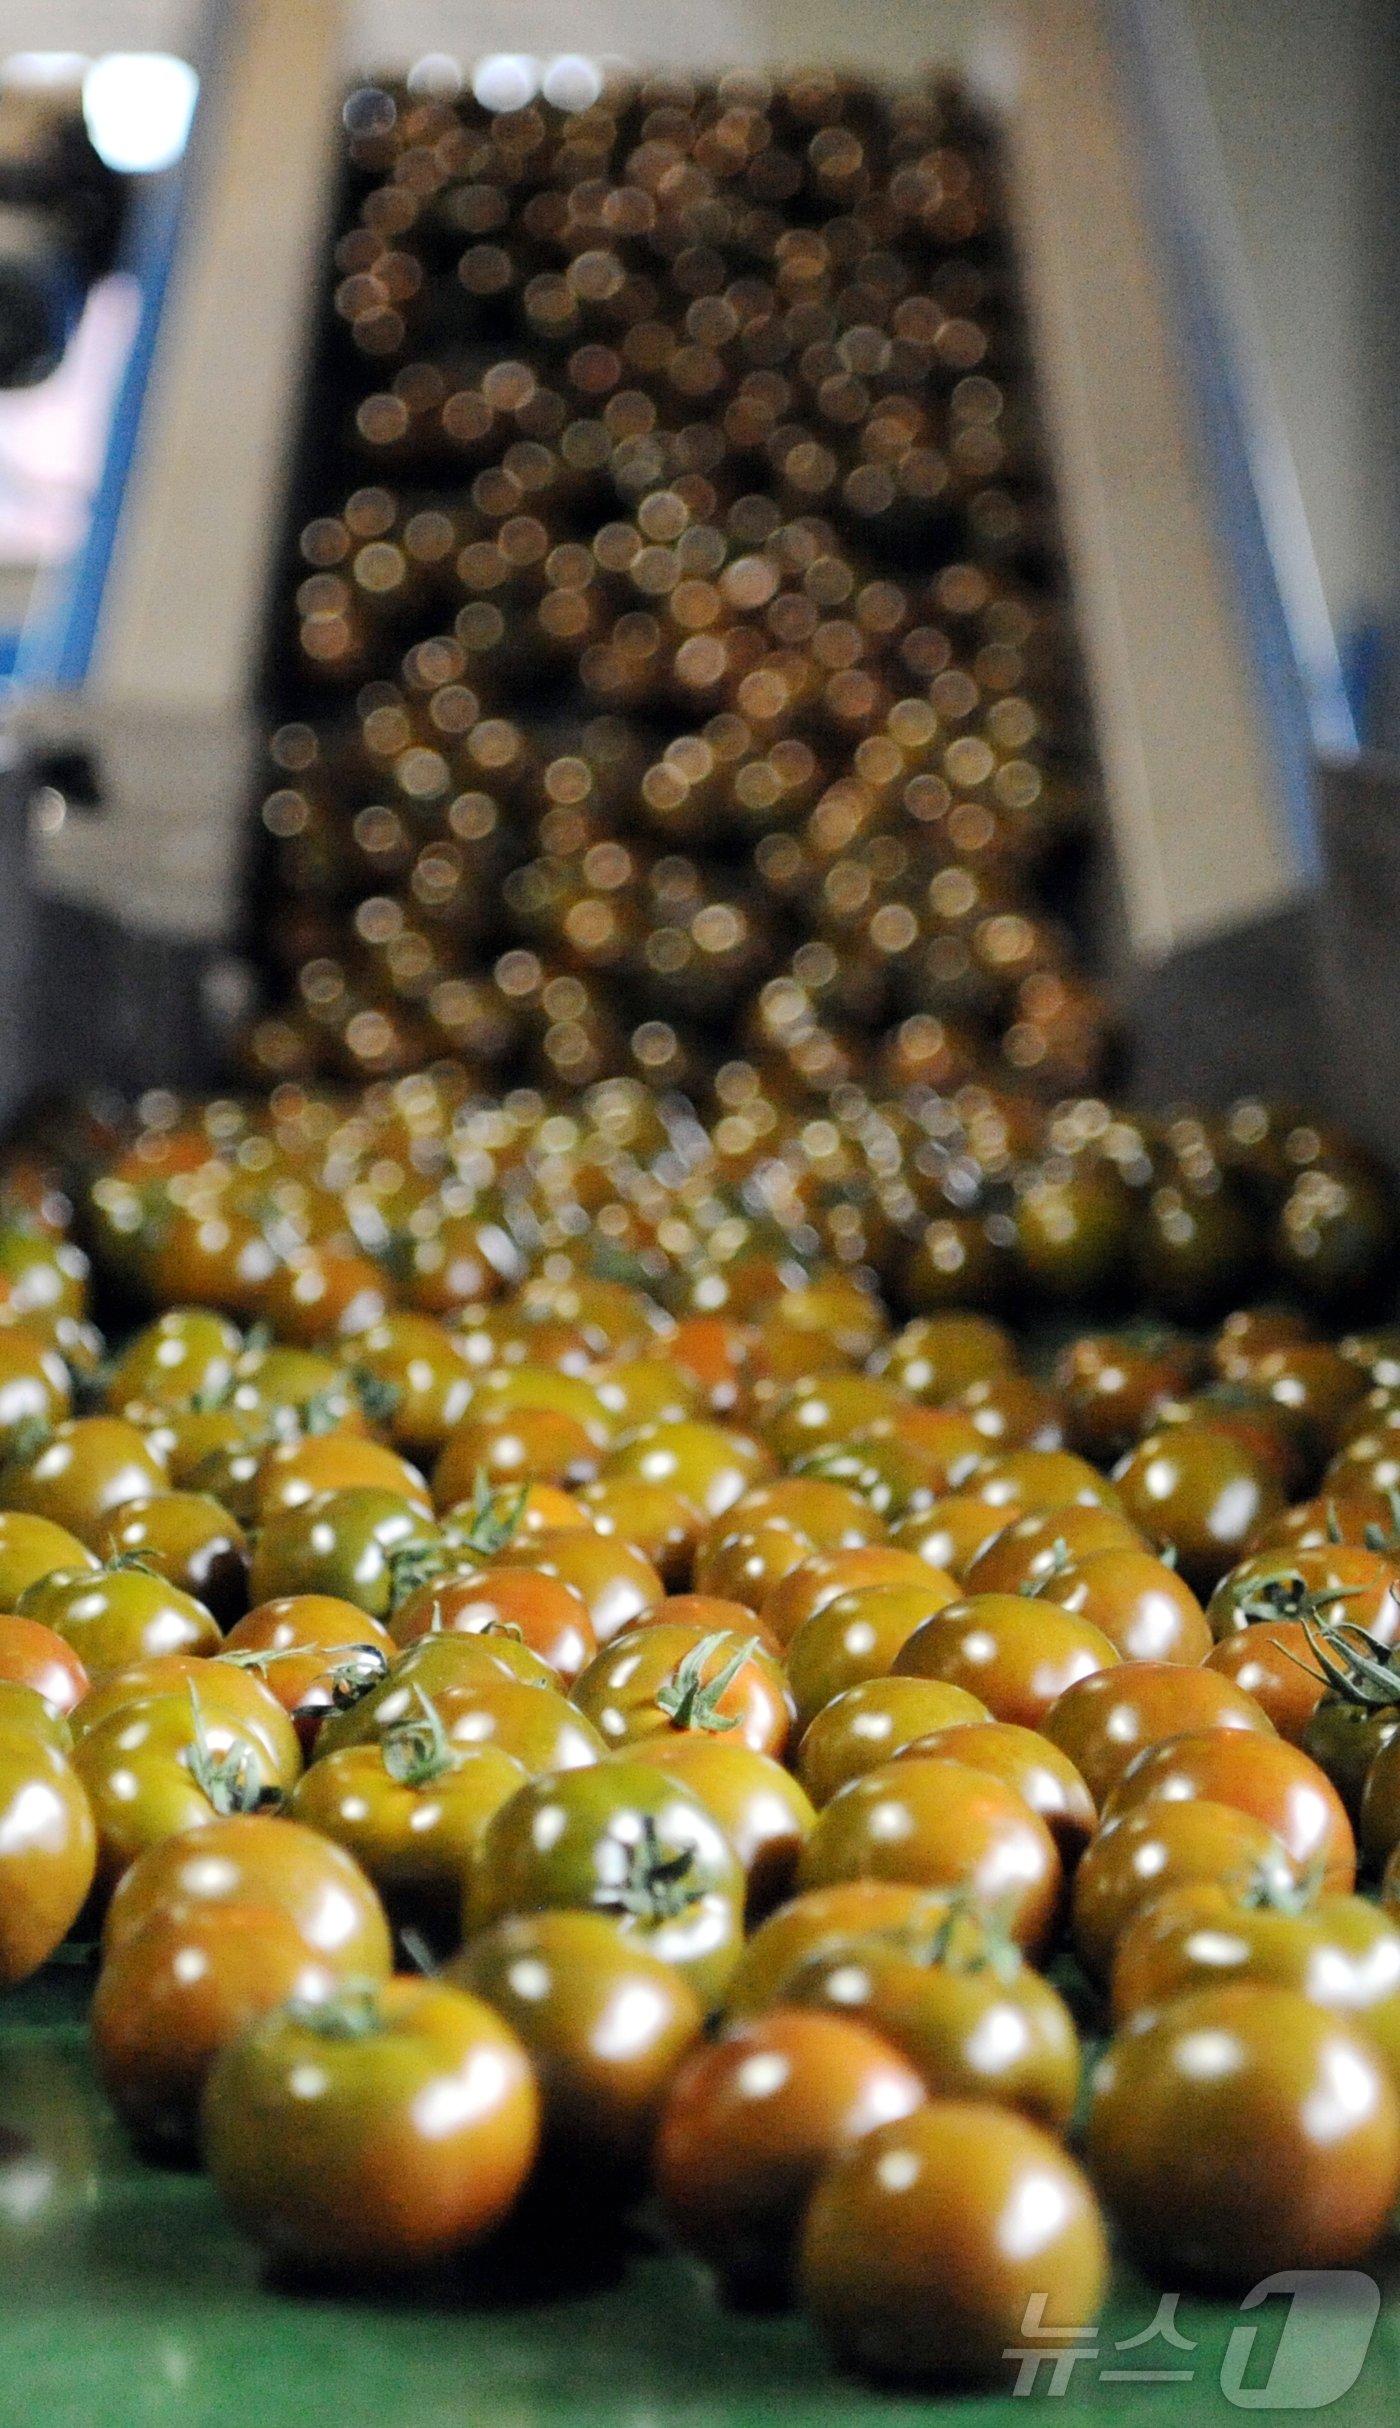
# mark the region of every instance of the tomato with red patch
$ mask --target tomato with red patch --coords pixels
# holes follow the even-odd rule
[[[964,1581],[970,1591],[1018,1592],[1051,1576],[1070,1560],[1077,1561],[1107,1549],[1143,1549],[1142,1536],[1120,1513],[1093,1504],[1014,1518],[963,1567]]]
[[[1250,1696],[1211,1668],[1162,1663],[1131,1663],[1079,1680],[1056,1701],[1041,1723],[1043,1733],[1073,1761],[1100,1809],[1128,1765],[1146,1745],[1194,1730],[1217,1727],[1273,1734],[1272,1722]]]
[[[31,1687],[57,1713],[70,1713],[87,1692],[90,1683],[86,1669],[71,1645],[53,1630],[35,1620],[19,1616],[0,1616],[0,1680]]]
[[[898,1748],[894,1758],[947,1758],[987,1772],[1012,1787],[1046,1824],[1056,1842],[1067,1872],[1071,1871],[1097,1828],[1097,1810],[1084,1780],[1068,1757],[1040,1732],[1016,1724],[969,1716],[948,1722]]]
[[[1202,1421],[1160,1428],[1144,1438],[1113,1472],[1125,1513],[1153,1544],[1175,1548],[1183,1576],[1197,1592],[1209,1592],[1242,1555],[1247,1542],[1284,1508],[1285,1494],[1275,1475],[1256,1452]]]
[[[244,1907],[273,1907],[291,1917],[308,1948],[328,1959],[349,1978],[381,1978],[391,1970],[391,1941],[380,1900],[357,1863],[337,1844],[289,1819],[267,1814],[214,1819],[199,1831],[161,1840],[140,1857],[116,1884],[104,1922],[102,1944],[104,1964],[155,1914],[207,1909],[220,1913]]]
[[[1265,1713],[1280,1736],[1293,1745],[1302,1745],[1310,1721],[1328,1684],[1317,1662],[1304,1625],[1296,1619],[1252,1621],[1244,1631],[1224,1637],[1209,1653],[1204,1667],[1241,1688]]]
[[[1212,1647],[1211,1631],[1198,1597],[1172,1568],[1145,1550],[1119,1547],[1077,1557],[1039,1581],[1038,1595],[1096,1626],[1112,1642],[1124,1661],[1156,1661],[1194,1665],[1204,1661]]]
[[[517,1537],[489,1560],[491,1571],[516,1567],[536,1569],[573,1587],[584,1599],[597,1643],[604,1646],[625,1629],[661,1604],[666,1598],[664,1583],[652,1564],[631,1545],[589,1530],[548,1529],[523,1540]]]
[[[9,1717],[0,1732],[0,1987],[26,1980],[52,1954],[79,1916],[92,1886],[97,1859],[97,1838],[89,1802],[80,1779],[63,1752]]]
[[[564,1581],[539,1570],[478,1567],[459,1575],[448,1575],[415,1588],[396,1609],[389,1627],[393,1642],[403,1648],[435,1632],[508,1636],[514,1634],[545,1662],[567,1688],[573,1685],[595,1656],[598,1648],[583,1595]]]
[[[783,1647],[790,1643],[800,1625],[843,1593],[871,1585],[924,1583],[929,1565],[914,1554],[879,1542],[839,1550],[811,1552],[771,1588],[758,1609],[762,1622]]]

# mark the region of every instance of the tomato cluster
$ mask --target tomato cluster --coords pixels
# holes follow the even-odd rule
[[[739,2295],[802,2300],[841,2357],[876,2375],[962,2383],[996,2377],[1032,2303],[1047,2337],[1091,2323],[1105,2288],[1109,2229],[1163,2278],[1247,2285],[1277,2268],[1348,2265],[1378,2240],[1400,2184],[1400,1342],[1384,1332],[1327,1339],[1296,1311],[1255,1307],[1205,1333],[1085,1330],[1028,1369],[1014,1335],[982,1311],[925,1312],[898,1327],[859,1274],[792,1260],[757,1221],[681,1243],[657,1215],[654,1287],[592,1271],[543,1235],[571,1191],[615,1179],[540,1114],[509,1211],[520,1264],[491,1296],[392,1306],[394,1264],[323,1237],[318,1276],[280,1332],[252,1331],[223,1259],[246,1178],[296,1212],[288,1134],[314,1107],[285,1098],[260,1125],[238,1106],[150,1122],[91,1185],[104,1288],[152,1286],[152,1254],[186,1260],[192,1288],[105,1353],[56,1173],[34,1157],[4,1181],[14,1280],[0,1323],[0,1981],[21,1982],[72,1932],[102,1944],[91,2029],[101,2079],[143,2151],[201,2153],[235,2218],[281,2261],[356,2276],[449,2259],[584,2176],[621,2204],[652,2187],[677,2238]],[[384,1102],[319,1138],[323,1187],[386,1144]],[[1099,2001],[1110,2037],[1087,2073],[1080,2033]],[[1045,2228],[1022,2247],[1007,2222],[1033,2212]]]

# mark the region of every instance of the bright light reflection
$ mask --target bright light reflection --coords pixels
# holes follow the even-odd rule
[[[94,62],[83,81],[83,113],[93,148],[108,167],[124,173],[151,173],[168,168],[180,158],[186,146],[199,89],[198,74],[185,60],[163,53],[110,53]]]
[[[496,113],[514,111],[525,107],[539,88],[539,63],[533,57],[523,54],[490,54],[479,62],[472,76],[472,90],[475,98],[483,108]]]

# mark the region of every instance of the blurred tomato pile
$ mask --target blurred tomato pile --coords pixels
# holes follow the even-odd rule
[[[1115,2242],[1160,2279],[1246,2288],[1275,2269],[1348,2265],[1384,2234],[1400,2175],[1400,1332],[1375,1327],[1393,1262],[1387,1189],[1348,1142],[1258,1103],[1152,1125],[1089,1100],[1042,1113],[981,1093],[803,1113],[757,1091],[709,1137],[685,1105],[619,1081],[567,1102],[478,1099],[442,1071],[343,1097],[284,1084],[264,1103],[155,1097],[55,1118],[0,1174],[0,1978],[21,1983],[69,1936],[101,1943],[90,2025],[101,2080],[144,2155],[201,2157],[236,2220],[283,2263],[361,2283],[504,2249],[578,2200],[649,2216],[739,2299],[802,2303],[839,2358],[874,2376],[960,2384],[997,2379],[1009,2348],[1093,2322]],[[948,1157],[997,1189],[997,1213],[897,1215]]]

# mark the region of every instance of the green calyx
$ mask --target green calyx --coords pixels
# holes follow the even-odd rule
[[[757,1647],[756,1637],[741,1642],[712,1678],[706,1679],[705,1669],[728,1641],[725,1631],[708,1634],[685,1655],[671,1675],[656,1689],[654,1701],[676,1728],[715,1733],[729,1732],[740,1724],[738,1715],[723,1714],[717,1706]]]
[[[1362,1530],[1365,1547],[1386,1557],[1393,1557],[1400,1549],[1400,1492],[1389,1486],[1384,1494],[1390,1514],[1390,1524],[1388,1529],[1374,1523],[1369,1524]],[[1330,1525],[1337,1525],[1334,1507],[1330,1514]],[[1340,1540],[1340,1527],[1337,1526],[1336,1540]]]
[[[479,1468],[475,1475],[471,1513],[465,1530],[458,1538],[463,1549],[488,1557],[508,1547],[519,1532],[529,1500],[530,1486],[528,1481],[514,1489],[493,1487],[485,1471]]]
[[[1250,1624],[1263,1621],[1298,1621],[1305,1625],[1312,1623],[1325,1627],[1330,1623],[1322,1615],[1336,1605],[1367,1591],[1366,1587],[1309,1588],[1303,1576],[1297,1570],[1284,1570],[1249,1588],[1235,1604],[1239,1614]]]
[[[1300,1618],[1309,1647],[1336,1700],[1373,1711],[1400,1706],[1400,1670],[1393,1666],[1387,1648],[1357,1623],[1344,1620],[1328,1624],[1319,1623],[1310,1612]],[[1297,1666],[1306,1668],[1306,1664],[1289,1654]]]
[[[261,1781],[250,1747],[244,1746],[217,1756],[209,1742],[198,1697],[192,1680],[188,1688],[194,1727],[194,1745],[186,1754],[186,1767],[220,1819],[277,1809],[283,1801],[280,1790]]]
[[[386,1772],[398,1784],[413,1789],[425,1788],[460,1765],[435,1705],[419,1686],[413,1690],[418,1709],[385,1732],[379,1748]]]
[[[4,1464],[19,1467],[30,1465],[37,1457],[53,1436],[53,1427],[43,1416],[32,1415],[20,1419],[12,1428],[5,1449]]]
[[[1051,1548],[1049,1563],[1042,1572],[1023,1581],[1017,1591],[1025,1598],[1036,1598],[1046,1593],[1073,1563],[1073,1558],[1065,1538],[1061,1537],[1056,1539]]]
[[[662,1844],[654,1817],[645,1814],[641,1820],[641,1837],[626,1848],[613,1839],[609,1845],[619,1858],[617,1879],[598,1882],[589,1901],[594,1910],[617,1913],[652,1923],[678,1919],[703,1896],[703,1889],[693,1880],[694,1856],[690,1848],[669,1852]]]
[[[326,2001],[293,2000],[282,2010],[286,2017],[301,2029],[326,2040],[351,2041],[369,2039],[386,2027],[377,1984],[369,1983],[346,1984]]]
[[[402,1389],[363,1364],[357,1364],[351,1370],[351,1378],[365,1414],[371,1424],[380,1427],[388,1426],[403,1397]]]

